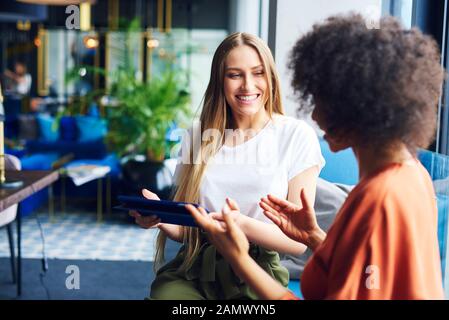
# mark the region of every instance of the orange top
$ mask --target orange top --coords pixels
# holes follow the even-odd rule
[[[439,250],[437,236],[437,210],[434,191],[430,177],[417,159],[403,164],[391,164],[363,179],[359,183],[349,195],[339,212],[323,243],[319,247],[306,266],[302,276],[301,287],[305,299],[444,299]],[[290,292],[285,298],[291,297]]]

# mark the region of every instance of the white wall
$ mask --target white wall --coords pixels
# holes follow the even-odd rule
[[[277,67],[280,75],[283,95],[284,106],[288,115],[295,116],[298,103],[294,98],[290,83],[290,73],[287,68],[288,58],[289,52],[298,38],[310,30],[315,23],[322,21],[331,15],[343,13],[351,11],[356,11],[371,17],[378,15],[382,12],[382,0],[316,0],[312,1],[308,0],[278,0],[276,32],[276,43],[275,54]]]
[[[245,32],[257,35],[259,34],[260,6],[260,0],[231,0],[230,4],[229,30],[231,33],[236,32]]]

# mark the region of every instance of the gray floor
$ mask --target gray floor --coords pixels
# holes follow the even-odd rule
[[[37,259],[42,256],[42,240],[38,224],[39,220],[43,230],[47,257],[51,259],[84,260],[90,259],[94,260],[119,261],[153,261],[154,253],[154,245],[157,233],[156,229],[145,230],[136,225],[125,213],[119,212],[109,215],[105,215],[103,221],[98,224],[95,212],[79,209],[75,209],[65,214],[56,211],[54,219],[49,219],[48,213],[42,212],[28,216],[22,219],[22,254],[23,258]],[[7,237],[6,228],[0,228],[0,257],[10,257],[10,252]]]
[[[22,297],[16,298],[16,286],[13,285],[9,258],[0,258],[0,299],[44,300],[49,299],[53,300],[72,299],[80,300],[91,299],[108,299],[141,300],[149,295],[149,286],[154,277],[153,263],[148,261],[112,261],[90,260],[72,260],[48,259],[49,269],[41,281],[41,259],[23,259],[23,282]],[[166,254],[168,260],[175,255],[179,247],[177,243],[168,240]],[[73,281],[74,269],[79,270],[79,289],[72,287],[77,283]],[[69,289],[65,284],[69,283]]]
[[[103,223],[97,223],[95,211],[79,207],[69,209],[65,215],[57,212],[55,221],[50,221],[45,209],[36,213],[44,231],[49,270],[42,278],[42,241],[35,214],[24,218],[22,226],[23,288],[21,298],[16,297],[16,288],[12,279],[6,228],[0,228],[0,300],[11,299],[40,300],[53,299],[122,299],[127,300],[132,299],[141,300],[148,296],[151,281],[154,277],[153,266],[154,246],[156,230],[146,230],[139,227],[125,214],[105,215]],[[80,289],[67,289],[66,280],[74,274],[72,268],[78,268]],[[174,257],[180,245],[169,240],[166,246],[166,259]]]
[[[41,283],[40,277],[41,271],[41,261],[37,259],[23,259],[23,286],[21,299],[28,300],[65,299],[73,299],[77,300],[86,299],[135,299],[140,300],[149,295],[149,286],[154,276],[152,269],[152,262],[118,261],[67,260],[48,260],[49,268]],[[0,258],[0,299],[16,299],[16,286],[12,283],[8,258]],[[71,277],[73,273],[73,265],[79,269],[79,290]],[[47,297],[46,288],[49,295]]]

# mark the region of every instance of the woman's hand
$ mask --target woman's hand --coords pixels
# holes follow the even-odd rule
[[[243,227],[244,221],[246,217],[240,213],[240,210],[238,205],[235,200],[234,200],[230,198],[226,198],[226,202],[224,207],[223,208],[222,212],[213,212],[209,214],[209,218],[210,217],[220,222],[221,226],[225,228],[224,216],[223,211],[229,212],[227,214],[232,218],[237,225],[241,228]]]
[[[244,233],[236,223],[232,217],[229,209],[226,205],[222,211],[222,222],[214,219],[201,207],[197,208],[192,205],[186,205],[186,209],[191,213],[197,224],[207,232],[209,240],[225,258],[230,263],[236,263],[239,259],[248,255],[249,243]]]
[[[301,189],[300,194],[302,205],[301,207],[283,199],[281,199],[271,195],[261,199],[259,204],[264,211],[264,214],[271,220],[289,237],[294,240],[303,243],[313,250],[325,239],[325,233],[318,225],[313,207],[305,194],[304,189]]]
[[[157,216],[142,216],[136,211],[130,211],[129,215],[135,218],[136,223],[143,228],[148,229],[157,227],[162,231],[171,239],[178,242],[182,242],[183,240],[182,231],[180,226],[163,223],[161,221]],[[142,189],[142,195],[146,198],[150,200],[160,200],[160,198],[154,193],[146,189]]]
[[[197,208],[192,205],[186,205],[187,210],[189,210],[198,225],[204,229],[207,233],[210,241],[222,255],[230,264],[238,277],[247,283],[261,299],[279,299],[283,297],[288,293],[287,289],[275,280],[252,259],[249,254],[249,243],[245,235],[232,217],[229,210],[232,205],[227,202],[229,207],[225,206],[222,211],[223,222],[214,219],[201,207]]]
[[[141,227],[147,229],[151,228],[158,227],[160,223],[160,219],[156,216],[141,216],[137,211],[133,210],[129,212],[129,215],[135,218],[135,222]],[[142,195],[146,198],[152,200],[160,200],[160,198],[154,193],[146,189],[142,189]]]

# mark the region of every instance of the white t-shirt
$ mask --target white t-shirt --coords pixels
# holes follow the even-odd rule
[[[240,205],[241,213],[264,222],[271,222],[263,213],[258,204],[261,198],[269,193],[287,199],[289,181],[302,172],[316,165],[321,170],[325,162],[322,156],[318,139],[314,130],[304,121],[285,116],[275,116],[265,127],[249,140],[235,147],[223,146],[214,157],[214,161],[209,164],[204,175],[200,189],[200,205],[211,211],[220,211],[225,203],[226,196],[232,198]]]

